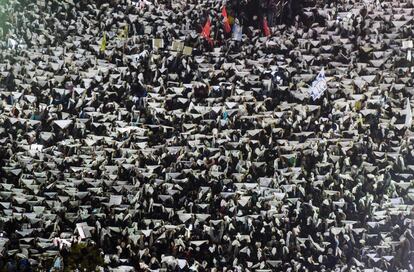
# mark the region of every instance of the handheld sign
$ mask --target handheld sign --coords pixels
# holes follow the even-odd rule
[[[311,87],[309,90],[309,95],[313,98],[311,99],[316,100],[320,98],[324,93],[327,89],[327,87],[324,69],[322,69],[320,73],[319,73],[317,77],[313,82]]]
[[[406,49],[413,48],[413,41],[411,40],[405,40],[407,41],[402,41],[402,49]]]
[[[156,49],[163,48],[164,46],[164,40],[162,39],[153,39],[152,41],[152,45],[154,49]]]
[[[172,50],[175,51],[179,52],[183,51],[184,46],[184,42],[178,40],[174,40],[172,43]]]
[[[184,55],[191,56],[192,54],[193,47],[192,49],[192,47],[184,46],[183,53]]]

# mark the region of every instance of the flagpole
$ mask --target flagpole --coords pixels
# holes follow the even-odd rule
[[[215,36],[215,39],[218,40],[217,37],[218,39],[218,32],[219,28],[217,28]],[[214,47],[214,39],[213,41],[213,49]]]

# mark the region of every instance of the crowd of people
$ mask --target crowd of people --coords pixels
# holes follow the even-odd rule
[[[412,71],[413,1],[377,1],[371,0],[331,1],[298,10],[299,1],[278,1],[130,0],[40,0],[34,1],[10,0],[0,8],[0,14],[7,14],[0,51],[0,271],[361,271],[414,271],[413,203],[414,139],[412,131],[411,97],[414,93]],[[327,88],[318,100],[308,96],[312,83],[323,70]],[[279,2],[285,5],[281,10],[289,12],[280,23],[272,17]],[[264,2],[264,8],[251,10]]]

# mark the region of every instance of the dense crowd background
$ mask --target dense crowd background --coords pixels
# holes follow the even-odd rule
[[[0,52],[0,267],[3,271],[383,271],[413,271],[413,182],[414,160],[411,104],[413,89],[411,49],[413,1],[227,1],[135,1],[49,0],[33,2],[14,0],[0,6],[2,25]],[[327,89],[321,98],[314,101],[308,95],[310,85],[322,69],[326,75]],[[241,39],[235,38],[235,24],[243,29]],[[185,44],[186,51],[171,46],[177,40]],[[224,30],[226,19],[232,27],[231,33]],[[229,17],[223,19],[223,4]]]

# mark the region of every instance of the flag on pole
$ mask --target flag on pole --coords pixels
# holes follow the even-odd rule
[[[209,17],[208,17],[206,22],[202,30],[202,31],[201,35],[206,39],[207,39],[210,44],[212,45],[213,43],[213,41],[210,36],[211,26],[211,22]]]
[[[409,98],[406,98],[406,107],[405,112],[406,110],[405,114],[406,112],[405,126],[409,129],[411,128],[412,124],[412,114],[410,102]]]
[[[101,42],[100,51],[103,52],[105,51],[106,47],[106,31],[105,33],[104,31],[102,40]]]
[[[263,27],[264,35],[267,36],[265,37],[270,36],[270,29],[268,25],[267,19],[268,18],[264,17],[263,22]]]
[[[224,29],[225,33],[227,33],[231,32],[231,29],[227,13],[226,8],[227,7],[223,6],[222,11],[222,15],[224,18],[224,22],[223,20],[224,25]]]

